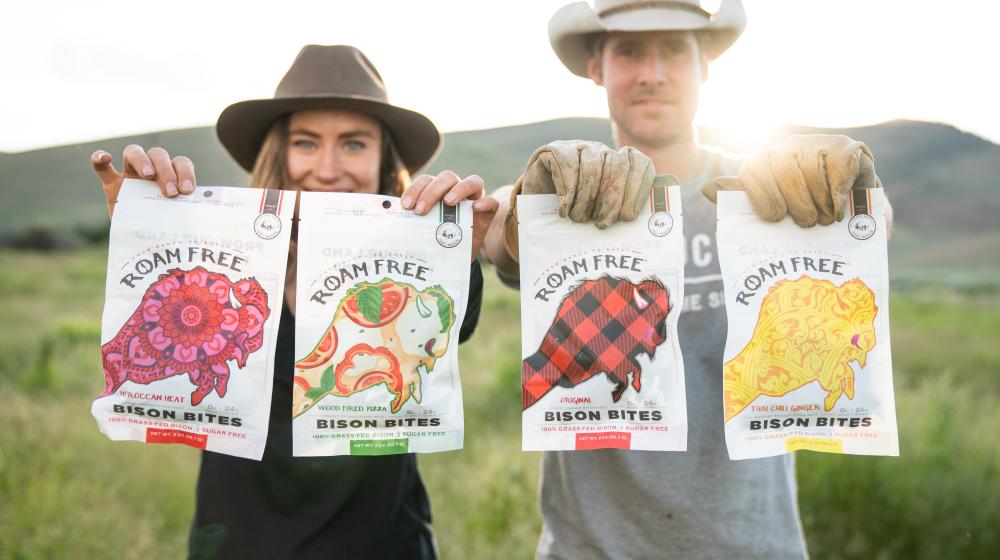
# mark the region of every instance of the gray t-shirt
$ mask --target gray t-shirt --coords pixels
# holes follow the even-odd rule
[[[716,208],[700,193],[700,185],[710,177],[735,174],[738,163],[710,151],[700,176],[682,185],[683,223],[688,250],[685,272],[685,296],[678,329],[685,368],[689,433],[687,452],[663,452],[610,450],[544,452],[542,462],[540,501],[544,524],[536,556],[545,559],[757,558],[778,559],[807,557],[797,506],[797,492],[793,455],[738,461],[728,459],[723,423],[722,362],[727,328],[721,276],[716,248]]]

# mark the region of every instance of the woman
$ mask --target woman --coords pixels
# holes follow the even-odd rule
[[[268,442],[261,462],[203,452],[197,491],[197,506],[188,550],[191,558],[431,558],[435,556],[428,499],[417,470],[415,455],[356,457],[292,458],[291,413],[295,285],[295,241],[290,250],[284,307],[279,328]],[[361,52],[349,46],[309,46],[303,49],[279,85],[273,99],[246,101],[227,107],[217,122],[217,136],[235,160],[251,174],[251,185],[263,188],[291,188],[304,191],[371,193],[402,196],[401,205],[423,215],[442,199],[451,205],[465,199],[475,200],[473,256],[477,254],[487,226],[496,209],[496,201],[483,196],[484,184],[477,175],[462,179],[447,170],[436,177],[421,175],[410,184],[410,174],[431,159],[441,145],[440,134],[425,116],[389,104],[379,73]],[[92,154],[92,163],[102,183],[111,214],[124,176],[156,180],[166,197],[192,193],[195,183],[194,166],[187,157],[171,157],[160,147],[147,151],[133,144],[124,150],[124,175],[113,169],[110,154],[101,150]],[[477,323],[482,291],[482,275],[477,263],[473,262],[469,304],[459,340],[467,339]]]

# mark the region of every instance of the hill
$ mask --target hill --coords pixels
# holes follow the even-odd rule
[[[981,256],[1000,253],[1000,227],[996,218],[1000,213],[1000,146],[944,124],[897,120],[873,126],[849,129],[824,129],[789,126],[761,142],[761,146],[791,133],[841,133],[866,142],[876,155],[876,166],[896,210],[897,232],[893,239],[896,267],[922,269],[932,266],[975,270],[996,267]],[[12,154],[0,153],[0,234],[20,231],[34,224],[59,231],[105,223],[104,205],[89,164],[89,155],[100,147],[118,156],[126,144],[136,143],[146,147],[161,146],[176,155],[184,154],[196,161],[199,184],[246,185],[246,175],[228,158],[209,127],[158,132]],[[611,143],[610,125],[606,119],[562,119],[509,127],[446,134],[444,148],[428,172],[452,169],[461,174],[477,173],[485,179],[489,190],[516,180],[533,149],[552,140],[581,138]],[[746,154],[760,145],[731,143],[716,129],[701,130],[704,142]]]
[[[173,155],[187,155],[197,162],[198,181],[204,184],[223,184],[238,185],[247,183],[242,170],[229,160],[210,127],[165,131],[30,151],[0,156],[0,191],[3,195],[0,211],[0,233],[10,233],[31,226],[42,226],[58,230],[66,230],[78,226],[88,226],[107,222],[106,209],[97,179],[90,165],[90,156],[96,149],[104,149],[115,155],[115,166],[121,170],[121,153],[125,146],[134,143],[147,147],[162,146]]]
[[[161,146],[173,155],[185,155],[195,161],[198,183],[208,185],[245,185],[248,177],[227,155],[210,127],[164,131],[10,154],[0,154],[0,192],[4,193],[0,211],[0,234],[18,231],[30,226],[41,226],[58,230],[103,223],[105,210],[98,183],[90,167],[89,158],[96,149],[104,149],[115,155],[115,165],[120,169],[120,156],[125,146],[135,143],[145,147]],[[586,138],[610,142],[610,130],[606,119],[567,119],[497,129],[446,134],[443,150],[427,171],[434,173],[450,168],[464,175],[475,173],[483,177],[491,189],[516,179],[534,148],[557,138]]]

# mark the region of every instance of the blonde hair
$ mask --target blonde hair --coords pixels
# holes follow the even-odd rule
[[[289,175],[287,165],[288,133],[289,114],[276,119],[267,132],[256,157],[250,177],[251,187],[274,189],[288,188]],[[379,194],[399,197],[410,182],[410,175],[404,164],[387,127],[382,124],[382,150],[380,163]]]

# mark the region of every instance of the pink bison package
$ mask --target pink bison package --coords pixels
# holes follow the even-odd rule
[[[101,352],[106,386],[91,407],[101,431],[114,440],[136,440],[151,443],[178,443],[219,453],[260,460],[268,430],[275,339],[281,310],[294,192],[230,187],[200,187],[191,195],[167,200],[152,182],[126,180],[118,197],[111,227]]]
[[[456,206],[440,205],[424,217],[401,208],[398,198],[363,194],[329,193],[301,193],[297,260],[295,362],[292,406],[293,428],[293,452],[294,456],[377,455],[455,450],[463,446],[463,412],[457,346],[469,288],[472,210],[469,201]]]
[[[681,451],[686,449],[687,421],[683,363],[677,336],[677,324],[683,298],[683,238],[679,190],[671,176],[658,177],[645,212],[632,222],[619,222],[602,231],[588,223],[579,224],[560,217],[556,195],[521,195],[518,199],[522,342],[522,444],[524,450],[584,450],[604,448]]]
[[[722,373],[726,440],[731,459],[767,457],[800,450],[869,455],[899,455],[889,339],[886,199],[881,188],[853,190],[843,221],[805,229],[795,226],[790,217],[779,223],[767,223],[756,216],[744,192],[719,192],[718,241],[728,320],[728,333]]]

